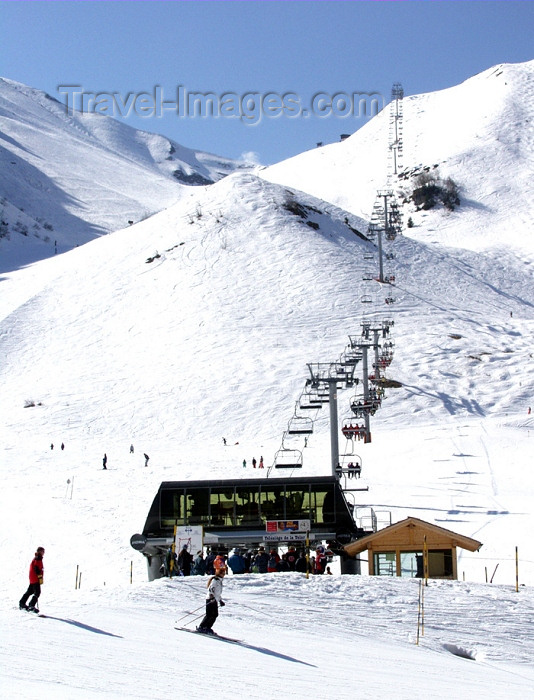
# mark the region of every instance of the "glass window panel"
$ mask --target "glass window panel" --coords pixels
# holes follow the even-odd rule
[[[286,518],[298,520],[301,519],[310,519],[309,506],[309,485],[304,486],[299,488],[287,488],[286,493]]]
[[[382,552],[374,554],[374,567],[375,575],[382,576],[396,576],[396,567],[395,552]]]
[[[285,505],[284,486],[276,486],[270,487],[266,486],[262,486],[260,494],[260,510],[262,521],[273,520],[285,520]]]
[[[176,524],[181,525],[185,523],[185,498],[183,490],[169,489],[161,491],[161,524],[163,528],[167,528],[172,527]]]
[[[419,552],[400,552],[401,576],[404,577],[414,578],[416,577],[421,578],[423,575],[423,554],[420,550]]]
[[[259,507],[259,487],[248,486],[246,487],[237,487],[235,500],[236,504],[236,515],[237,525],[248,526],[257,526],[260,524]]]
[[[209,487],[203,487],[205,488],[187,489],[186,492],[186,497],[187,519],[189,524],[209,524],[209,510],[210,494]]]
[[[227,487],[225,488],[211,488],[210,503],[211,524],[221,526],[231,526],[235,524],[235,512],[234,487]]]

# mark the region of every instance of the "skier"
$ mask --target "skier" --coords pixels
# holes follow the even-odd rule
[[[263,456],[260,456],[259,467],[259,468],[263,469],[264,467],[264,465]]]
[[[252,462],[253,468],[256,468],[256,464],[257,464],[255,457],[253,457]]]
[[[43,583],[44,571],[43,558],[45,551],[43,547],[38,547],[29,569],[29,587],[19,602],[19,609],[28,610],[38,614],[39,610],[37,606],[41,591],[41,586]],[[26,604],[28,599],[32,595],[29,606]]]
[[[222,438],[223,442],[224,447],[225,446],[227,445],[227,441],[225,437]]]
[[[243,459],[243,468],[246,468],[246,459]]]
[[[107,468],[107,454],[104,454],[103,461],[103,469],[106,470]]]
[[[130,446],[130,453],[133,454],[134,452],[134,446],[132,443]]]
[[[197,631],[201,633],[215,635],[212,628],[218,616],[218,606],[224,607],[226,603],[222,600],[223,580],[226,572],[224,568],[219,568],[215,570],[215,575],[210,578],[207,584],[208,594],[206,600],[206,614],[199,626],[197,627]]]
[[[149,456],[145,453],[144,452],[145,464],[144,466],[146,467],[148,466]]]

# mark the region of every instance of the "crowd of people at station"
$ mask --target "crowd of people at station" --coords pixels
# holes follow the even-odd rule
[[[318,546],[312,555],[307,557],[304,549],[297,550],[294,546],[289,546],[286,552],[280,554],[276,548],[267,549],[263,546],[248,549],[235,548],[229,556],[213,547],[208,549],[205,557],[203,550],[199,550],[194,558],[188,551],[188,545],[183,545],[178,555],[172,546],[168,549],[162,571],[165,576],[214,575],[217,570],[224,569],[227,574],[229,570],[235,575],[250,573],[256,574],[290,572],[294,571],[302,573],[319,574],[330,573],[327,563],[331,561],[332,553],[322,545]]]

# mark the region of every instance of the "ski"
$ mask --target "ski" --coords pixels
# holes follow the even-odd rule
[[[48,616],[46,615],[41,613],[37,613],[34,611],[27,609],[22,609],[18,608],[22,611],[25,612],[32,614],[29,616],[45,618]]]
[[[242,644],[243,642],[242,640],[231,638],[217,634],[208,634],[200,632],[196,630],[183,627],[175,627],[175,629],[179,631],[183,631],[195,634],[204,637],[212,639],[216,639],[230,643],[238,644]]]

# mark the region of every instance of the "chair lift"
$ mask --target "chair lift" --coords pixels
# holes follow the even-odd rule
[[[367,415],[374,415],[376,411],[380,405],[380,400],[376,399],[367,399],[366,401],[361,397],[355,397],[351,400],[351,404],[350,406],[355,418],[363,418]]]
[[[372,303],[372,299],[371,297],[367,295],[363,295],[360,300],[362,304],[363,303]]]
[[[310,392],[304,392],[299,399],[299,410],[313,410],[322,408],[322,402],[318,398],[316,393]]]
[[[356,439],[360,440],[365,437],[366,434],[365,425],[359,425],[354,419],[348,418],[343,420],[341,430],[344,436],[348,439],[352,440]]]
[[[313,422],[310,418],[297,416],[295,415],[289,421],[287,433],[290,435],[307,435],[313,433]]]
[[[282,446],[275,454],[274,459],[274,467],[278,469],[282,468],[287,469],[302,468],[303,461],[302,454],[299,450],[283,448]]]

